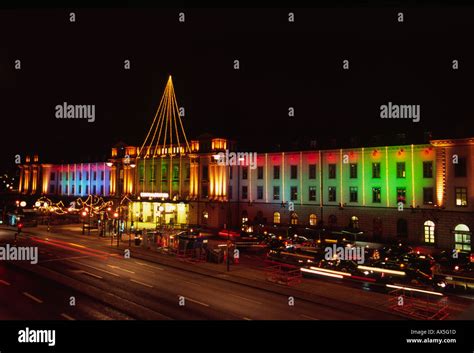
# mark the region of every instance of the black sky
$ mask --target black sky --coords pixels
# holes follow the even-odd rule
[[[134,146],[143,142],[162,94],[168,75],[172,73],[178,101],[186,110],[184,121],[189,139],[207,132],[239,141],[242,146],[264,150],[297,139],[317,139],[321,141],[335,137],[341,146],[351,136],[358,135],[363,143],[378,134],[406,133],[418,143],[424,131],[432,131],[435,138],[474,136],[473,105],[474,60],[472,40],[474,33],[474,8],[440,9],[384,9],[259,9],[240,10],[170,9],[10,10],[0,11],[0,60],[1,168],[12,166],[14,155],[38,152],[42,161],[67,162],[105,159],[113,144],[121,140]],[[382,120],[379,116],[380,105],[389,101],[399,104],[421,104],[421,123],[414,123],[408,120]],[[54,107],[63,103],[96,105],[96,122],[56,119]],[[341,70],[343,59],[350,59],[350,71]],[[287,23],[288,11],[295,12],[295,23]],[[459,60],[459,71],[451,70],[452,59]],[[185,12],[186,23],[178,23],[178,12]],[[131,70],[123,70],[124,59],[131,59]],[[16,58],[22,61],[22,70],[13,69]],[[69,23],[69,11],[76,13],[76,23]],[[241,70],[233,70],[234,59],[240,60]],[[397,23],[397,14],[404,12],[404,23]],[[295,117],[288,117],[288,107],[295,107]]]

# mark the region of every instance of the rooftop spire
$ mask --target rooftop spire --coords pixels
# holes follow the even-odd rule
[[[189,153],[190,149],[181,119],[180,110],[178,106],[173,85],[172,77],[170,74],[167,83],[152,124],[142,145],[138,153],[138,157],[146,158],[151,157],[164,156]]]

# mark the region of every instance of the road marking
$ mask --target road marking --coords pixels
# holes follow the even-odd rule
[[[139,281],[132,279],[129,280],[135,283],[142,284],[140,285],[146,286],[150,288],[153,288],[153,286]]]
[[[200,284],[185,280],[182,281],[186,283],[187,283],[201,287],[202,287]]]
[[[125,269],[119,267],[119,266],[112,265],[108,265],[106,266],[110,267],[114,269],[118,269],[129,273],[136,274],[134,273],[136,272],[132,271]]]
[[[81,270],[80,271],[81,273],[94,277],[99,279],[103,279],[104,278],[100,276],[87,271]]]
[[[67,243],[70,244],[70,245],[82,248],[86,248],[86,246],[81,245],[69,242]]]
[[[251,299],[241,296],[232,294],[228,294],[231,296],[236,297],[240,299],[244,300],[258,304],[260,304],[261,306],[262,303],[258,301]]]
[[[203,306],[208,307],[211,305],[195,300],[188,297],[183,297],[187,300]]]
[[[243,320],[251,321],[253,320],[247,317],[243,317]]]
[[[96,270],[101,271],[108,274],[118,277],[120,277],[120,275],[116,274],[111,272],[94,266],[81,263],[76,261],[71,261],[73,260],[65,259],[68,261],[76,264],[81,265],[92,268]]]
[[[0,280],[0,283],[4,283],[2,284],[9,286],[12,285],[8,282],[3,280]]]
[[[303,314],[299,314],[303,317],[311,320],[319,320],[319,319]]]
[[[68,320],[73,321],[76,320],[72,317],[64,313],[61,313],[62,314],[60,315]]]
[[[137,263],[139,265],[148,267],[160,270],[164,270],[163,268],[156,266],[150,265],[143,263],[135,261],[135,263]]]
[[[42,263],[46,262],[61,261],[70,261],[72,259],[77,259],[88,258],[91,256],[87,255],[83,255],[85,256],[79,256],[71,257],[61,258],[51,259],[40,261],[38,261]]]
[[[37,302],[38,303],[42,303],[44,302],[40,299],[34,296],[27,292],[23,292],[23,296],[24,295],[29,298]]]

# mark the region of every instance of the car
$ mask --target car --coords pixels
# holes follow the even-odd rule
[[[455,274],[468,274],[474,272],[474,253],[463,251],[443,251],[435,256],[435,258],[441,267],[441,272],[445,272]]]
[[[313,243],[312,239],[306,238],[308,237],[301,236],[297,234],[295,234],[292,236],[287,238],[287,243],[290,244],[300,244],[304,246],[311,246]]]
[[[398,262],[405,265],[405,267],[410,269],[422,271],[424,273],[428,274],[432,274],[433,270],[432,269],[436,262],[434,258],[430,255],[412,251],[412,252],[407,253],[398,257]]]
[[[397,243],[399,244],[392,245],[388,245],[381,248],[379,250],[381,258],[397,258],[413,251],[413,248],[409,246],[402,243]]]
[[[277,249],[285,246],[286,238],[280,235],[280,236],[275,235],[277,234],[271,233],[267,233],[266,237],[264,240],[264,241],[270,249]]]
[[[271,249],[267,254],[267,261],[272,262],[290,264],[296,266],[304,266],[313,265],[317,264],[324,254],[315,252],[312,253],[307,251],[307,250],[291,247],[283,247],[276,249]]]

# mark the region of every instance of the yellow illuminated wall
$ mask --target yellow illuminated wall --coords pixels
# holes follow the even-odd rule
[[[47,194],[49,190],[48,191],[48,187],[50,182],[51,169],[51,165],[42,165],[42,192],[43,194]]]
[[[210,184],[209,195],[212,198],[222,200],[226,198],[227,194],[227,180],[226,169],[227,169],[225,165],[219,165],[214,162],[209,165],[209,180]]]
[[[197,159],[193,157],[192,156],[190,163],[190,197],[192,198],[196,198],[198,197],[199,177],[199,164]]]

